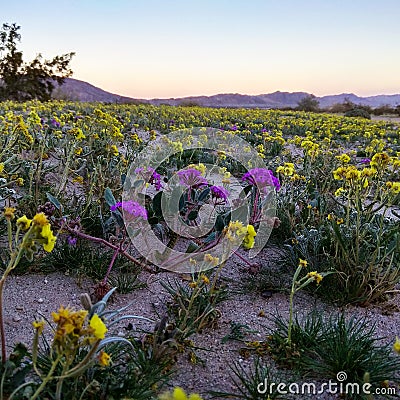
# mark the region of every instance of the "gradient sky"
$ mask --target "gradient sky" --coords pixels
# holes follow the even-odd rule
[[[136,98],[177,97],[223,93],[261,94],[277,91],[304,91],[318,95],[352,92],[362,96],[400,93],[400,0],[143,0],[19,0],[9,1],[1,0],[1,22],[16,23],[21,26],[21,46],[25,59],[30,60],[40,51],[46,58],[72,51],[76,52],[72,65],[74,78],[86,81],[107,91]]]

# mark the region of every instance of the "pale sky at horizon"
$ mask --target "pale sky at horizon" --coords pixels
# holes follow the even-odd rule
[[[230,0],[113,0],[18,0],[12,2],[1,0],[1,23],[16,23],[21,26],[22,41],[19,47],[24,53],[24,60],[32,60],[40,51],[46,58],[73,51],[77,53],[72,62],[73,77],[90,83],[110,92],[137,98],[163,98],[226,93],[259,94],[277,91],[305,91],[318,96],[351,92],[361,96],[400,93],[400,0]]]

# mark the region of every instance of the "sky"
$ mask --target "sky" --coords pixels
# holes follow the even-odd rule
[[[400,93],[400,0],[75,0],[1,0],[1,22],[20,24],[22,38],[19,46],[28,62],[40,52],[46,59],[72,51],[76,53],[71,64],[74,78],[86,81],[109,92],[136,98],[164,98],[225,93],[259,94],[280,91],[304,91],[318,96],[343,93],[354,93],[361,96]]]

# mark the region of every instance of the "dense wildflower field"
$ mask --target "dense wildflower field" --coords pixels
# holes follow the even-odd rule
[[[231,335],[225,340],[240,340],[247,354],[255,360],[249,372],[236,365],[232,369],[237,391],[230,393],[213,393],[214,397],[253,399],[289,398],[275,389],[260,392],[258,384],[281,370],[319,377],[316,371],[339,380],[338,373],[345,370],[349,381],[379,389],[398,386],[400,341],[394,335],[386,345],[376,342],[373,328],[366,321],[346,318],[342,314],[327,320],[315,312],[298,319],[293,303],[298,291],[307,291],[334,306],[351,304],[361,308],[390,300],[400,289],[400,123],[291,111],[58,102],[0,103],[0,204],[4,211],[0,222],[2,279],[0,283],[1,298],[7,297],[6,278],[11,274],[62,268],[80,258],[75,274],[93,278],[93,293],[83,298],[81,311],[54,305],[54,313],[44,320],[33,321],[33,349],[17,347],[7,355],[5,331],[1,329],[3,376],[0,397],[19,399],[69,399],[132,398],[199,399],[198,394],[188,395],[179,387],[164,393],[164,385],[173,373],[176,354],[187,352],[194,363],[197,357],[191,335],[213,329],[219,318],[217,305],[234,293],[221,281],[225,265],[232,256],[240,259],[252,281],[251,291],[265,291],[260,282],[271,274],[250,252],[264,252],[273,246],[275,268],[284,267],[291,277],[281,288],[289,298],[289,318],[276,318],[272,331],[261,340],[246,342],[246,325],[232,325]],[[167,269],[172,277],[163,286],[170,299],[167,315],[154,322],[154,329],[141,335],[109,336],[110,326],[126,319],[147,319],[143,316],[125,316],[124,310],[106,311],[110,297],[138,289],[138,274],[155,274]],[[206,230],[186,236],[204,222],[204,208],[208,207],[215,217]],[[38,346],[44,329],[50,324],[54,330],[46,346]],[[163,245],[152,257],[145,257],[155,245],[146,241],[149,236]],[[166,209],[162,195],[177,202],[176,208]],[[182,231],[172,229],[176,216],[186,228]],[[228,200],[239,187],[242,194],[233,203]],[[133,245],[140,238],[142,251]],[[1,303],[0,327],[4,323]]]

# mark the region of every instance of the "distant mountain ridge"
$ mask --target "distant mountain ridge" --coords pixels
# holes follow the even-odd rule
[[[299,101],[311,94],[304,92],[285,92],[277,91],[273,93],[256,95],[234,94],[218,94],[210,96],[192,96],[179,98],[157,99],[141,99],[122,96],[105,91],[86,82],[70,78],[67,78],[62,86],[55,90],[55,98],[87,102],[132,103],[141,103],[157,105],[165,104],[174,106],[188,104],[194,104],[211,107],[275,108],[296,107]],[[400,94],[386,95],[378,95],[365,97],[361,97],[351,93],[343,93],[341,94],[316,97],[321,108],[327,108],[335,104],[347,101],[360,105],[366,105],[373,108],[385,105],[393,107],[400,105]]]

